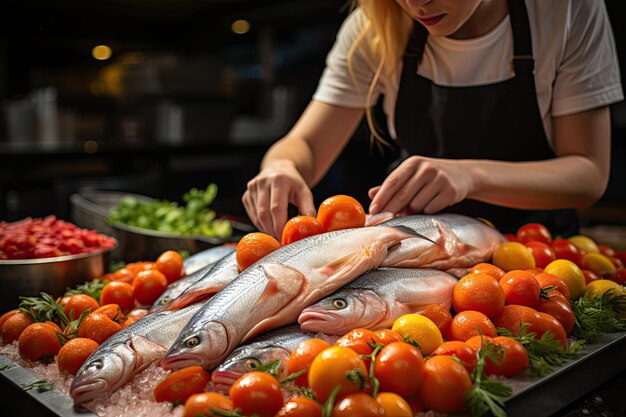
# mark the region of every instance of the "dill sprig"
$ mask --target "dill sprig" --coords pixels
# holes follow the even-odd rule
[[[69,320],[65,314],[63,306],[49,294],[41,292],[39,297],[33,297],[19,296],[20,302],[18,309],[33,318],[34,321],[39,322],[51,321],[59,325],[63,329],[68,325]]]
[[[626,330],[626,318],[620,317],[620,313],[626,312],[626,295],[616,293],[611,289],[600,296],[590,299],[584,295],[571,304],[576,319],[573,334],[577,338],[586,340],[590,343],[594,343],[603,333],[607,333]]]

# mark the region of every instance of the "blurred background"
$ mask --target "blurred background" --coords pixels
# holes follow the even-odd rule
[[[247,181],[257,172],[261,157],[270,144],[289,130],[312,96],[337,31],[349,8],[346,0],[83,0],[2,0],[0,10],[0,219],[9,221],[52,214],[69,220],[71,193],[88,189],[128,191],[179,202],[184,191],[213,182],[220,188],[213,208],[236,217],[246,216],[240,201]],[[314,191],[317,204],[330,195],[348,192],[367,205],[366,189],[382,180],[386,167],[396,156],[389,150],[383,153],[370,147],[368,130],[362,125],[332,170]],[[626,104],[613,106],[613,156],[611,184],[601,202],[581,213],[587,226],[602,224],[626,225]],[[606,0],[617,44],[622,74],[626,66],[626,31],[619,0]]]

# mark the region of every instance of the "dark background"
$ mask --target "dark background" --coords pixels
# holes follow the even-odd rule
[[[0,6],[0,99],[2,106],[0,121],[0,219],[13,221],[28,216],[40,217],[50,214],[70,218],[69,195],[84,188],[130,191],[177,201],[190,187],[205,187],[208,182],[216,182],[220,189],[214,206],[218,211],[245,217],[240,201],[246,183],[256,172],[264,150],[291,127],[312,96],[339,26],[349,11],[347,2],[335,0],[133,0],[92,0],[88,1],[4,0]],[[361,126],[336,165],[315,189],[316,203],[333,194],[352,194],[367,205],[367,188],[382,181],[387,164],[393,160],[394,153],[370,148],[368,128]],[[613,157],[611,182],[605,196],[592,208],[581,213],[586,224],[626,224],[626,186],[626,105],[613,106]],[[617,10],[618,0],[607,0],[623,74],[626,42],[623,12]],[[100,62],[91,57],[91,49],[100,43],[112,47],[112,58]],[[231,23],[237,19],[247,19],[251,25],[250,31],[239,36],[231,31]]]

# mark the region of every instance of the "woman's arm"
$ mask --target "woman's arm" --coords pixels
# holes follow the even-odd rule
[[[582,208],[590,206],[602,196],[607,186],[610,166],[610,115],[608,106],[562,117],[554,118],[555,159],[533,162],[506,162],[486,160],[454,160],[418,157],[411,157],[390,174],[381,186],[370,190],[371,204],[369,213],[388,211],[396,213],[400,211],[433,213],[467,198],[503,206],[528,209]]]
[[[347,143],[362,117],[364,110],[334,106],[316,101],[311,102],[291,131],[271,147],[263,158],[260,173],[248,183],[247,188],[242,200],[251,220],[258,228],[279,238],[283,227],[287,220],[288,203],[294,204],[302,214],[315,215],[316,212],[310,187],[314,186],[325,174]]]

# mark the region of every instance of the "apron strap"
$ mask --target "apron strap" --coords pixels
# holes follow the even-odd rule
[[[511,62],[512,70],[514,75],[530,75],[534,74],[534,68],[535,64],[533,56],[531,35],[529,29],[530,25],[525,0],[508,0],[509,15],[511,22],[513,37],[514,55]]]

